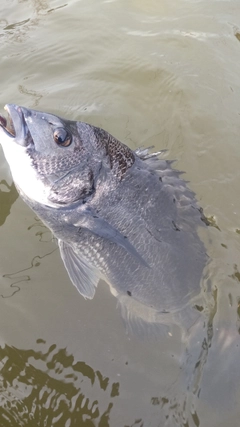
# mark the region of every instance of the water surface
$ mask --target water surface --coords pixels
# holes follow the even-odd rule
[[[239,256],[240,252],[239,144],[240,102],[240,10],[238,1],[180,1],[69,0],[2,0],[0,7],[1,75],[0,104],[14,103],[85,121],[102,127],[133,148],[153,145],[158,149],[167,149],[166,157],[176,160],[175,167],[186,172],[185,177],[208,217],[212,217],[215,227],[210,227],[207,233],[201,232],[211,262],[205,277],[205,284],[211,285],[215,305],[213,318],[212,339],[195,398],[187,401],[182,364],[185,347],[176,327],[172,336],[149,342],[127,335],[116,301],[105,283],[100,283],[93,301],[85,301],[71,284],[62,264],[55,242],[50,233],[18,197],[2,152],[0,152],[0,373],[0,426],[101,426],[128,427],[223,426],[236,427],[239,422],[240,376],[239,372],[240,284]]]

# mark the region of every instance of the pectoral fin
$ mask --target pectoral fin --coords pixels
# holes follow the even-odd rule
[[[69,276],[72,282],[82,296],[87,299],[92,299],[95,293],[95,289],[97,286],[100,276],[98,270],[94,267],[88,264],[86,260],[77,254],[72,247],[61,240],[58,241],[58,242],[62,259]]]
[[[74,223],[74,225],[83,228],[87,229],[93,233],[114,243],[122,247],[131,255],[138,260],[138,262],[146,267],[149,267],[148,263],[146,262],[129,241],[127,237],[120,233],[117,229],[113,227],[105,220],[94,214],[94,212],[88,209],[78,217],[78,221]]]

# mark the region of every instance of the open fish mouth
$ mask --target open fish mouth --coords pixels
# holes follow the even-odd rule
[[[12,118],[8,110],[7,111],[7,107],[4,107],[7,112],[7,117],[0,115],[0,125],[8,136],[11,137],[16,137],[16,133]]]
[[[25,147],[29,145],[33,141],[27,124],[25,118],[24,110],[22,107],[12,104],[6,104],[4,108],[7,113],[6,117],[0,114],[0,126],[4,131],[9,138],[14,138],[16,143],[20,145]]]

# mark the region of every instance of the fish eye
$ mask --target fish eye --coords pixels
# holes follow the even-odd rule
[[[67,147],[71,144],[72,140],[71,135],[63,128],[56,128],[53,135],[54,140],[57,144],[62,146]]]

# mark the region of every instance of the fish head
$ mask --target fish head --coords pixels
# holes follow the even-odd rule
[[[97,176],[106,155],[106,146],[100,143],[93,126],[86,123],[66,120],[52,114],[44,113],[12,104],[8,104],[4,107],[8,114],[8,118],[0,117],[0,140],[6,159],[9,164],[15,184],[23,197],[42,204],[56,207],[70,204],[74,202],[91,196]]]

